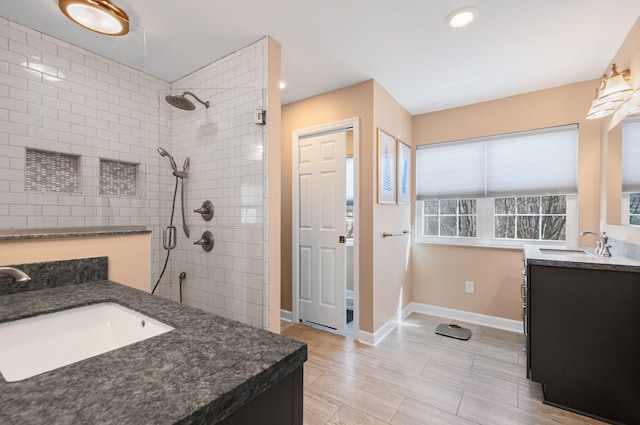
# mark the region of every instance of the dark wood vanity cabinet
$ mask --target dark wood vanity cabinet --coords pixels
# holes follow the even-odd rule
[[[605,420],[609,422],[630,425],[640,425],[640,273],[537,265],[527,265],[528,289],[529,346],[527,350],[531,379],[542,384],[546,403]]]
[[[303,367],[301,366],[264,392],[222,421],[217,425],[303,425]],[[205,418],[201,423],[207,423]]]

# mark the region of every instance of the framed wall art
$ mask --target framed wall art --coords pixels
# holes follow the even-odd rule
[[[378,203],[383,204],[396,204],[396,160],[395,156],[396,144],[395,138],[379,128],[378,130]]]
[[[411,156],[411,148],[398,139],[397,144],[397,204],[409,204],[410,200],[411,184],[411,164],[410,160]]]

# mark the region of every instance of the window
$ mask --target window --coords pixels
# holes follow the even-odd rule
[[[417,151],[416,166],[417,182],[418,240],[422,242],[519,246],[524,241],[563,241],[576,242],[577,146],[577,125],[546,129],[464,141],[420,146]]]
[[[496,198],[494,202],[494,214],[495,218],[494,237],[505,239],[540,240],[566,240],[566,195],[553,195],[551,196],[532,196]]]
[[[423,223],[424,235],[431,236],[476,237],[476,199],[462,199],[460,200],[429,200],[424,202],[423,209]]]
[[[631,116],[624,120],[622,126],[622,223],[640,227],[640,167],[637,165],[640,164],[640,116]]]

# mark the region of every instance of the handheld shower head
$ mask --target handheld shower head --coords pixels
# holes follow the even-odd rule
[[[158,147],[157,150],[159,154],[163,157],[168,157],[170,161],[171,165],[172,168],[174,172],[178,172],[177,167],[177,166],[174,159],[166,150],[161,147]]]
[[[190,92],[186,91],[179,95],[169,95],[165,96],[165,100],[171,105],[180,109],[192,111],[196,108],[193,102],[186,98],[185,95],[190,95],[200,103],[204,105],[207,109],[211,106],[209,101],[203,101],[194,94]]]

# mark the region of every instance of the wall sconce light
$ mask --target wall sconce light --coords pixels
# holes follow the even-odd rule
[[[607,77],[606,73],[602,78],[600,87],[596,91],[596,97],[592,102],[591,107],[586,117],[588,119],[598,119],[613,114],[623,103],[626,98],[631,94],[633,90],[627,82],[630,78],[630,69],[618,72],[615,62],[612,66],[611,72]]]
[[[86,28],[99,33],[107,35],[115,36],[126,35],[129,31],[129,19],[127,14],[108,0],[58,0],[59,8],[69,19]]]

